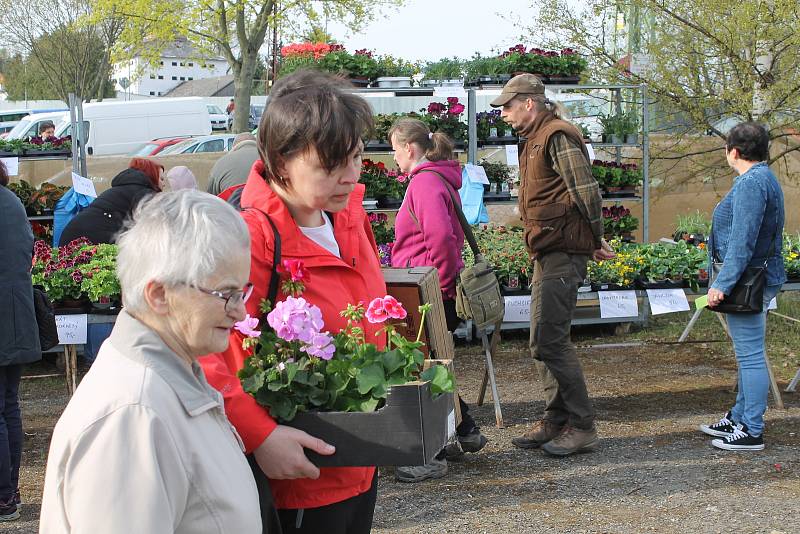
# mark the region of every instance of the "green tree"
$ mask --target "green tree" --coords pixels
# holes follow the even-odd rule
[[[742,1],[738,0],[588,0],[579,4],[566,0],[555,0],[542,5],[536,22],[524,29],[526,34],[548,46],[574,46],[590,58],[593,78],[597,81],[632,83],[646,83],[663,111],[679,114],[689,125],[677,133],[678,147],[670,147],[670,158],[693,156],[699,159],[723,144],[696,148],[697,136],[709,132],[723,140],[725,132],[717,127],[720,118],[732,116],[744,120],[759,120],[767,125],[773,142],[770,163],[783,162],[797,155],[800,146],[792,137],[800,118],[800,13],[797,0]],[[644,54],[650,61],[646,71],[627,72],[631,59],[630,51]]]
[[[403,4],[403,0],[327,0],[323,2],[308,0],[188,0],[176,3],[153,0],[94,0],[95,21],[107,16],[123,16],[126,23],[115,51],[115,59],[129,58],[137,55],[155,62],[161,49],[178,34],[187,37],[200,53],[220,54],[227,60],[234,78],[236,105],[232,130],[238,133],[247,129],[250,103],[260,50],[274,25],[289,27],[299,21],[335,20],[343,23],[353,31],[372,21],[381,8]]]
[[[4,15],[0,18],[0,39],[11,49],[21,54],[26,59],[24,67],[28,70],[39,71],[44,74],[52,89],[52,94],[65,101],[71,92],[83,99],[102,98],[108,92],[108,83],[111,73],[111,50],[121,29],[121,20],[111,15],[95,23],[89,22],[90,7],[86,0],[61,0],[57,3],[46,0],[0,0],[0,9]]]

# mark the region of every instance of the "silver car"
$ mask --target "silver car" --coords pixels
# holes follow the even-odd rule
[[[187,139],[164,149],[158,155],[165,155],[195,153],[226,152],[230,150],[233,144],[235,134],[215,134]]]

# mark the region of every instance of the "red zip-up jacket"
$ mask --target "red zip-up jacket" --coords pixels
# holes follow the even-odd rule
[[[258,305],[267,295],[273,260],[273,232],[264,215],[251,207],[256,207],[269,215],[276,226],[281,239],[281,259],[301,259],[310,274],[303,297],[321,309],[326,330],[335,333],[346,327],[346,320],[338,315],[348,304],[367,303],[374,298],[386,296],[386,287],[381,271],[372,230],[362,205],[364,185],[357,184],[346,208],[333,215],[334,234],[340,249],[341,260],[302,234],[282,200],[270,188],[263,179],[264,165],[260,160],[254,164],[243,191],[241,201],[242,213],[251,234],[251,267],[250,280],[254,285],[253,293],[245,306],[250,316],[259,317]],[[210,384],[222,393],[228,417],[239,433],[249,454],[259,446],[278,425],[265,409],[243,390],[236,374],[250,354],[242,349],[242,334],[232,331],[229,348],[223,353],[207,355],[199,359]],[[365,492],[371,487],[375,467],[353,467],[349,468],[322,468],[319,479],[269,480],[276,507],[282,509],[304,509],[320,507],[342,501]],[[368,339],[379,340],[374,335],[381,327],[364,321],[362,325]],[[286,297],[279,292],[278,301]]]

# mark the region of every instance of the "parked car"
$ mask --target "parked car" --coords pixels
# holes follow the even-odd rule
[[[133,157],[144,157],[153,156],[160,153],[161,151],[189,138],[186,136],[182,136],[180,137],[171,137],[155,139],[143,145],[130,153],[129,155]]]
[[[198,97],[186,98],[163,98],[132,101],[89,103],[83,105],[84,126],[83,131],[87,155],[127,154],[141,145],[143,139],[151,139],[182,136],[207,135],[211,133],[211,125],[205,101]],[[66,120],[56,127],[56,135],[61,137],[72,134],[70,121]]]
[[[235,134],[216,134],[187,139],[164,149],[158,155],[168,155],[194,153],[225,152],[229,151],[232,147]]]
[[[228,122],[228,115],[221,110],[218,106],[214,105],[207,105],[208,112],[210,117],[212,130],[226,130]]]
[[[266,106],[260,105],[250,105],[250,115],[248,121],[248,130],[252,130],[258,127],[260,120]],[[234,117],[233,113],[228,116],[228,130],[231,130],[233,122]]]

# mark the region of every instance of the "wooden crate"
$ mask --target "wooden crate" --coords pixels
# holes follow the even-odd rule
[[[382,269],[388,292],[403,304],[408,313],[407,317],[398,328],[399,332],[409,339],[415,340],[418,333],[421,317],[418,307],[422,304],[429,303],[432,309],[426,314],[425,328],[422,339],[425,343],[424,351],[427,357],[435,359],[450,360],[454,358],[454,349],[452,335],[447,328],[437,269],[431,267],[416,267],[412,268],[386,268]]]

